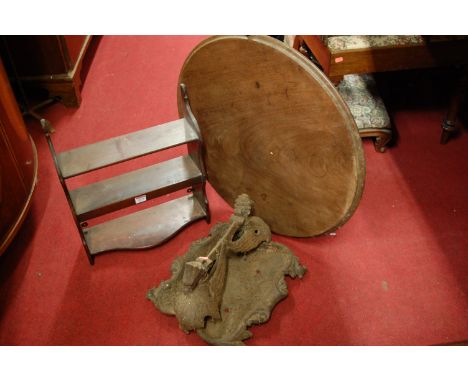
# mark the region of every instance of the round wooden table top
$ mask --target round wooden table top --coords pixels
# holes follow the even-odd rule
[[[329,80],[310,62],[299,53],[273,38],[262,36],[220,36],[207,39],[198,45],[187,58],[181,71],[179,82],[186,85],[191,108],[199,124],[205,148],[205,163],[208,180],[218,193],[232,206],[238,194],[247,193],[254,201],[255,214],[264,219],[275,233],[297,237],[315,236],[335,230],[349,219],[359,203],[365,178],[365,165],[361,140],[353,118],[344,102]],[[183,109],[179,91],[179,112]]]

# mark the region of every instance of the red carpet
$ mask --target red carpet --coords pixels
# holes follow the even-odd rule
[[[468,340],[468,137],[466,133],[444,146],[439,145],[440,123],[444,111],[438,110],[398,110],[392,115],[400,137],[397,145],[383,154],[376,153],[370,141],[364,142],[367,165],[366,186],[360,206],[348,223],[333,236],[302,240],[276,236],[276,240],[290,247],[309,270],[303,280],[288,280],[290,296],[275,308],[269,323],[252,329],[254,336],[249,345],[424,345]],[[145,298],[147,290],[169,276],[170,262],[186,251],[190,242],[208,234],[209,227],[203,220],[190,226],[165,245],[147,251],[115,252],[98,256],[94,267],[89,266],[45,141],[36,122],[29,125],[39,153],[39,181],[30,214],[14,243],[0,259],[0,345],[199,345],[204,343],[196,334],[186,335],[178,327],[176,319],[162,314]],[[53,137],[57,150],[61,151],[178,118],[176,103],[176,89],[178,74],[184,59],[202,37],[104,37],[98,47],[84,86],[82,106],[78,109],[66,109],[58,103],[44,112],[57,129]],[[180,154],[179,149],[99,172],[107,177],[125,168],[133,168]],[[230,215],[231,210],[210,187],[208,188],[213,223]],[[75,185],[95,179],[93,174],[78,180]]]

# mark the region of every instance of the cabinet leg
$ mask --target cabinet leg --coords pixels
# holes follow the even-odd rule
[[[74,78],[70,78],[66,80],[62,81],[57,81],[43,84],[43,87],[47,89],[50,97],[58,97],[63,104],[67,107],[79,107],[81,103],[81,82],[78,75]]]

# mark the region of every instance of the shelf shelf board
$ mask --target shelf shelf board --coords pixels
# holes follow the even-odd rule
[[[194,141],[198,139],[197,135],[184,118],[170,122],[155,126],[124,135],[91,144],[57,154],[57,162],[63,177],[65,179],[79,175],[111,165],[169,148]]]
[[[206,213],[193,195],[188,195],[153,207],[106,222],[83,230],[86,241],[91,255],[95,255],[102,252],[113,250],[136,249],[142,249],[156,246],[171,238],[187,224],[206,217]]]
[[[136,204],[135,198],[142,196],[141,200],[147,200],[178,190],[195,185],[203,181],[202,173],[193,161],[190,156],[182,156],[144,168],[84,186],[70,191],[70,197],[77,216],[80,221],[89,219]]]

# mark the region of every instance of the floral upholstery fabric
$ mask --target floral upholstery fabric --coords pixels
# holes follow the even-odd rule
[[[375,80],[371,74],[361,74],[357,75],[354,74],[350,75],[346,75],[337,88],[340,94],[348,106],[356,122],[358,129],[371,129],[390,128],[390,119],[384,104],[377,91]]]
[[[355,35],[353,36],[323,36],[322,39],[326,44],[332,53],[340,51],[358,49],[374,48],[398,46],[417,45],[423,44],[425,40],[424,40],[423,36],[417,35]]]

